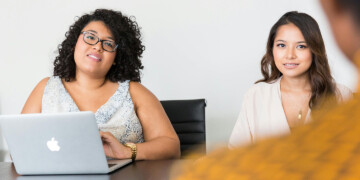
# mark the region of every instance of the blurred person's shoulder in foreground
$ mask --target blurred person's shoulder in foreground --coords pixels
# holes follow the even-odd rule
[[[213,152],[208,156],[198,161],[189,168],[179,179],[286,179],[301,179],[305,178],[322,179],[354,177],[360,178],[360,167],[357,160],[360,156],[360,120],[360,111],[354,111],[360,108],[360,96],[355,93],[355,98],[338,107],[329,107],[325,110],[316,112],[314,116],[314,121],[306,126],[295,129],[291,135],[273,139],[263,140],[256,144],[242,148],[238,148],[230,150],[226,149],[219,149]]]

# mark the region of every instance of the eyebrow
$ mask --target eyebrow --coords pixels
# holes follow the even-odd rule
[[[96,34],[97,34],[97,32],[93,30],[87,30],[88,32],[92,32]],[[109,36],[107,38],[115,41],[113,37]]]
[[[306,43],[306,41],[299,41],[297,42],[298,44],[302,43]],[[284,40],[276,40],[278,41],[274,41],[277,42],[287,42]]]

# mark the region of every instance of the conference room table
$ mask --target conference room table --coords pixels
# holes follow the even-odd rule
[[[109,174],[97,175],[56,175],[22,176],[17,174],[15,170],[14,166],[12,162],[0,162],[0,179],[3,180],[69,180],[80,180],[84,179],[89,180],[119,180],[123,179],[132,180],[165,180],[173,178],[180,174],[182,170],[186,163],[190,163],[194,160],[182,159],[176,159],[172,160],[157,160],[139,161],[127,165]]]

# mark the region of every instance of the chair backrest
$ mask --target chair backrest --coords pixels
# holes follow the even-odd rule
[[[192,100],[172,100],[160,101],[173,126],[180,140],[181,152],[183,158],[187,154],[193,149],[195,149],[197,153],[200,153],[205,155],[206,151],[206,147],[205,124],[205,108],[206,104],[205,99],[196,99]]]

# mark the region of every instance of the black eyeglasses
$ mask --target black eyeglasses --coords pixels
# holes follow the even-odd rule
[[[101,47],[102,45],[103,50],[110,52],[114,52],[118,46],[114,41],[108,40],[102,40],[94,34],[90,32],[86,32],[86,31],[84,32],[80,32],[83,34],[83,38],[84,42],[90,45],[95,45],[99,42],[101,42]]]

